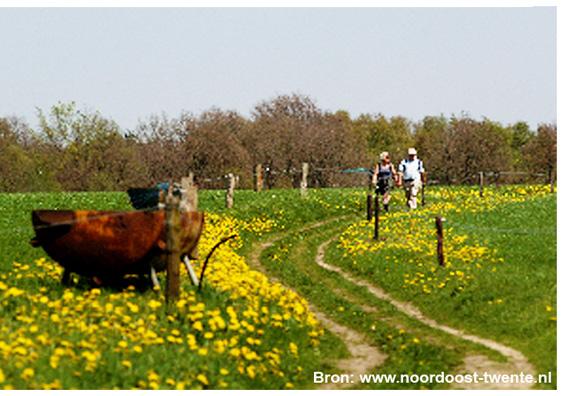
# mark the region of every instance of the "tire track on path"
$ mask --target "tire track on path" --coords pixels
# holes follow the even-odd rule
[[[462,339],[481,345],[498,352],[509,360],[506,364],[492,361],[483,355],[470,355],[466,356],[461,372],[470,373],[476,371],[480,373],[485,371],[491,374],[517,374],[522,373],[535,375],[535,369],[521,352],[498,342],[478,336],[466,333],[461,330],[439,323],[432,319],[427,317],[415,306],[411,303],[397,300],[392,297],[383,289],[365,280],[357,278],[339,267],[329,264],[325,260],[325,251],[328,245],[338,237],[336,236],[329,239],[318,246],[315,262],[321,267],[331,272],[335,272],[348,281],[365,288],[374,296],[389,303],[404,314],[430,327],[447,333]],[[478,383],[462,384],[461,389],[530,389],[534,385],[529,383],[504,383],[490,384]]]
[[[369,372],[374,368],[382,364],[387,356],[377,348],[366,342],[362,334],[350,328],[340,324],[332,320],[308,301],[308,306],[310,310],[322,324],[323,326],[342,340],[351,356],[337,361],[336,366],[341,373],[352,374],[357,378],[362,374]],[[285,237],[285,235],[280,235],[261,243],[257,243],[250,253],[249,258],[250,265],[264,273],[268,273],[261,262],[261,256],[266,249]],[[306,226],[295,231],[297,233],[318,228],[325,225],[349,217],[345,216],[323,221]],[[328,383],[320,385],[319,389],[342,389],[351,387],[354,385],[342,383],[338,384],[332,383]],[[273,276],[268,275],[269,280],[281,283],[285,287],[297,293],[297,292]]]

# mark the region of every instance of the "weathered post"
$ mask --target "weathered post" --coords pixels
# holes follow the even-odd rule
[[[236,181],[234,174],[230,173],[227,176],[227,180],[226,201],[226,208],[232,208],[234,204],[234,192]]]
[[[257,164],[254,169],[254,191],[259,192],[261,192],[263,188],[263,173],[262,164]]]
[[[484,194],[484,174],[481,170],[479,173],[479,196],[482,198]]]
[[[167,272],[165,297],[168,304],[172,303],[178,299],[180,288],[180,233],[181,227],[180,223],[179,198],[173,195],[173,183],[170,183],[167,195],[165,199],[165,224],[166,240],[167,262]]]
[[[550,169],[549,172],[549,179],[550,189],[550,193],[554,193],[555,189],[555,180],[554,173],[553,169]]]
[[[182,194],[180,204],[180,210],[185,212],[190,211],[197,211],[198,205],[198,188],[194,181],[194,177],[193,172],[189,172],[189,176],[181,178],[181,182]]]
[[[302,176],[300,188],[301,194],[301,196],[306,196],[307,192],[307,184],[308,186],[307,180],[309,169],[309,165],[307,162],[303,162],[305,163],[302,163]]]
[[[443,221],[442,217],[438,216],[435,219],[437,234],[437,254],[439,265],[443,267],[445,266],[444,254],[443,245]]]
[[[421,206],[425,207],[425,192],[428,182],[428,177],[426,171],[425,172],[421,174]]]
[[[269,191],[272,187],[273,180],[272,179],[272,171],[271,166],[273,165],[268,164],[265,166],[264,173],[264,182],[266,186],[266,187]]]
[[[371,221],[373,217],[373,200],[372,193],[369,191],[367,195],[366,208],[366,215],[367,221]]]
[[[193,172],[189,172],[188,176],[181,179],[181,193],[182,191],[179,207],[180,212],[189,212],[198,210],[198,187],[194,181],[194,176]],[[198,285],[198,281],[193,268],[190,263],[188,255],[183,257],[183,262],[193,283]],[[196,258],[199,256],[198,249],[198,245],[192,250],[191,256]]]
[[[380,211],[379,202],[379,194],[376,193],[375,198],[374,212],[375,220],[374,240],[379,240],[379,215]]]

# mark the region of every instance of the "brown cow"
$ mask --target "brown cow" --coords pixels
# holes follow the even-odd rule
[[[154,271],[161,271],[166,269],[166,256],[165,215],[163,210],[155,211],[129,211],[125,212],[111,211],[77,210],[34,210],[32,214],[32,220],[36,235],[31,242],[32,246],[41,246],[51,258],[64,267],[63,283],[68,283],[71,272],[107,283],[121,279],[128,274],[136,274],[143,275],[152,273],[154,279]],[[182,212],[181,217],[182,234],[180,238],[182,242],[180,250],[182,255],[192,259],[202,231],[205,216],[202,212]]]

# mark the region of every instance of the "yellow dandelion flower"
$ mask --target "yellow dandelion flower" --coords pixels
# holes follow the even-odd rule
[[[208,379],[207,378],[204,374],[198,374],[196,378],[198,381],[205,385],[208,385],[209,383]]]
[[[34,369],[32,368],[26,368],[22,371],[21,378],[25,380],[29,380],[30,378],[34,377],[35,373]]]

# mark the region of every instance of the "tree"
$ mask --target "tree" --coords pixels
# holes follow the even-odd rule
[[[252,123],[242,141],[250,154],[253,164],[260,163],[272,171],[266,177],[267,186],[280,185],[298,186],[301,176],[300,171],[302,162],[310,163],[310,185],[327,186],[334,177],[333,168],[339,168],[357,163],[365,158],[364,146],[359,144],[360,138],[352,131],[348,116],[340,112],[333,114],[320,110],[313,100],[306,96],[292,94],[280,96],[258,104],[252,114]]]
[[[42,149],[43,156],[54,162],[57,181],[67,190],[121,190],[129,186],[145,182],[145,168],[142,159],[129,140],[125,139],[116,123],[103,117],[97,112],[86,112],[76,109],[75,103],[53,105],[48,115],[39,110],[40,131],[39,138],[43,140]]]
[[[252,171],[250,155],[240,141],[247,127],[247,121],[237,113],[232,111],[222,111],[218,109],[212,109],[203,113],[197,118],[189,120],[188,127],[189,133],[185,138],[183,145],[186,155],[186,161],[190,170],[201,177],[199,182],[201,186],[223,188],[224,182],[223,176],[231,172],[241,177],[242,185],[249,188],[252,182]]]
[[[151,186],[158,182],[180,179],[192,170],[202,188],[224,188],[223,176],[231,172],[240,176],[241,186],[247,189],[251,184],[253,167],[258,164],[271,171],[265,174],[265,184],[270,187],[298,187],[301,179],[301,163],[306,162],[310,165],[308,183],[315,187],[359,185],[366,181],[363,175],[340,173],[341,169],[368,166],[378,161],[380,152],[389,151],[396,163],[406,155],[406,147],[415,146],[431,178],[444,183],[473,183],[479,171],[507,171],[513,169],[552,174],[555,170],[556,124],[541,124],[535,134],[524,121],[505,127],[488,119],[479,121],[462,114],[458,117],[429,116],[414,124],[405,117],[363,114],[353,119],[346,110],[324,111],[307,95],[290,94],[277,96],[257,104],[248,119],[235,112],[213,108],[198,115],[185,112],[174,118],[153,115],[125,134],[114,121],[104,117],[100,113],[78,109],[74,103],[59,103],[45,112],[38,110],[39,127],[35,132],[18,118],[0,118],[0,190],[6,191],[69,190],[121,190],[134,186]]]
[[[451,170],[449,164],[452,159],[450,151],[450,141],[451,135],[448,120],[443,116],[427,116],[419,123],[415,125],[414,132],[415,146],[424,163],[424,165],[431,178],[448,184],[452,178]]]
[[[31,129],[22,121],[16,118],[0,118],[0,191],[10,192],[27,191],[58,190],[59,188],[52,174],[47,166],[42,166],[42,162],[37,149],[36,140]]]
[[[534,173],[540,173],[544,172],[551,178],[555,172],[556,166],[556,141],[557,131],[556,124],[540,124],[537,133],[524,145],[523,150],[525,161],[529,170]]]
[[[467,117],[452,118],[450,122],[450,138],[447,150],[449,160],[446,164],[450,169],[450,174],[460,183],[475,181],[475,175],[480,171],[507,171],[511,169],[511,154],[507,134],[500,124],[486,119],[480,122]]]
[[[399,158],[405,155],[407,148],[413,144],[413,138],[411,128],[411,124],[406,118],[399,116],[388,118],[380,114],[373,116],[369,114],[362,114],[353,122],[353,128],[356,134],[367,140],[368,148],[368,152],[371,159],[377,161],[382,151],[388,151],[394,157]]]
[[[525,170],[524,160],[522,151],[523,147],[527,144],[534,134],[534,133],[526,122],[518,122],[506,128],[509,138],[511,150],[512,161],[514,169]]]
[[[259,103],[252,112],[252,126],[243,139],[243,144],[247,149],[251,148],[252,160],[253,164],[261,163],[270,171],[266,176],[265,180],[269,188],[279,182],[292,183],[291,174],[298,170],[306,155],[311,144],[310,139],[310,131],[320,123],[322,114],[320,110],[309,97],[294,94],[277,96],[271,100]]]
[[[186,175],[189,170],[189,166],[187,158],[187,152],[183,144],[187,136],[190,132],[189,128],[192,123],[193,116],[187,113],[183,113],[179,119],[170,119],[165,114],[160,116],[153,115],[146,121],[139,124],[135,130],[135,135],[140,143],[139,148],[141,155],[145,162],[148,179],[151,185],[162,181],[177,180]]]

